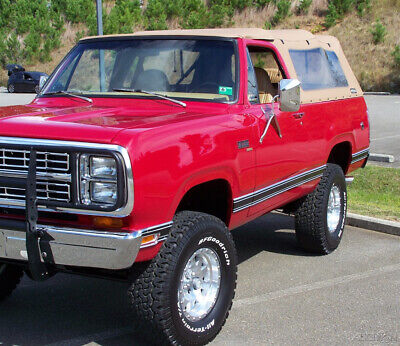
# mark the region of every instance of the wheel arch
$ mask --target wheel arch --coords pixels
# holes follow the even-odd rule
[[[351,140],[342,138],[341,141],[336,142],[331,148],[329,152],[329,157],[328,155],[327,163],[331,163],[339,165],[342,169],[345,175],[347,173],[351,163],[352,153],[352,149],[353,145]]]
[[[178,205],[175,210],[175,214],[181,211],[187,210],[201,212],[216,216],[220,219],[227,225],[229,225],[232,212],[233,202],[231,183],[225,178],[220,177],[208,180],[200,181],[190,186],[180,200]]]

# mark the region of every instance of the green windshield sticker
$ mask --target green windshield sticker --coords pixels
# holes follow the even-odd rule
[[[232,96],[233,91],[232,87],[219,86],[219,94],[223,95],[227,95]]]

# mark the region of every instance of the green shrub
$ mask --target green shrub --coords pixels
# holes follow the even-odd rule
[[[106,16],[104,23],[104,34],[119,33],[129,33],[133,31],[133,27],[141,21],[141,13],[140,2],[137,0],[132,1],[130,0],[117,0],[114,7],[111,10],[108,16]]]
[[[300,0],[298,7],[298,12],[304,14],[308,14],[310,7],[312,3],[312,0]]]
[[[254,6],[259,7],[257,8],[262,8],[269,4],[270,3],[274,1],[275,0],[257,0],[253,1]]]
[[[330,0],[329,3],[334,5],[339,16],[341,17],[345,14],[349,12],[353,7],[355,3],[355,0]]]
[[[400,69],[400,45],[396,45],[393,52],[390,54],[392,55],[394,59],[394,63],[395,67]]]
[[[373,25],[372,29],[370,31],[373,37],[373,42],[376,44],[383,43],[385,39],[385,37],[387,33],[386,27],[382,24],[380,20],[378,19]]]
[[[273,26],[270,21],[267,20],[264,24],[264,29],[267,30],[271,30]]]
[[[328,7],[328,11],[326,16],[325,19],[324,26],[327,28],[334,26],[339,18],[339,14],[338,13],[336,7],[333,3],[329,3]]]
[[[371,10],[372,4],[371,5],[371,0],[357,0],[356,4],[356,8],[359,16],[361,17]]]
[[[277,10],[274,15],[272,19],[272,24],[275,25],[276,25],[291,14],[290,10],[291,6],[291,1],[289,0],[279,0],[276,5],[277,5]]]

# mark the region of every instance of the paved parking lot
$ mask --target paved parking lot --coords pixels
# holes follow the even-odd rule
[[[400,344],[400,237],[392,236],[346,226],[344,237],[340,249],[328,256],[311,256],[298,248],[295,239],[292,218],[272,213],[238,229],[233,232],[239,256],[238,288],[232,311],[224,328],[212,344],[217,345],[314,344]],[[60,274],[42,284],[33,282],[25,277],[13,296],[2,304],[0,310],[0,345],[42,345],[46,344],[63,345],[141,345],[140,332],[134,333],[135,323],[131,317],[126,298],[127,284],[123,283]],[[371,112],[372,132],[372,150],[379,147],[377,143],[386,143],[384,149],[394,150],[393,154],[398,155],[400,151],[398,136],[399,132],[398,96],[387,99],[368,96],[367,101]],[[18,94],[0,94],[0,105],[29,102],[34,96]]]
[[[212,345],[316,344],[360,344],[361,340],[373,344],[387,343],[400,344],[400,237],[347,227],[340,248],[330,256],[312,256],[300,250],[297,246],[293,229],[293,221],[290,217],[272,214],[261,218],[233,232],[239,255],[239,266],[237,294],[227,323]],[[127,285],[123,283],[59,274],[44,283],[35,283],[26,278],[10,298],[2,304],[0,311],[0,345],[42,345],[46,344],[63,345],[143,345],[138,334],[133,333],[135,321],[131,319],[125,295]]]
[[[379,154],[387,154],[395,156],[395,162],[391,164],[381,164],[381,165],[400,168],[400,95],[382,96],[369,95],[365,97],[370,114],[371,128],[371,152]]]

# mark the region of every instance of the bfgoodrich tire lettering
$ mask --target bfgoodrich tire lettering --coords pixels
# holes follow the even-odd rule
[[[237,263],[236,252],[232,238],[224,223],[215,217],[202,213],[186,211],[176,215],[171,233],[154,260],[133,280],[133,284],[129,291],[135,314],[140,321],[141,334],[151,338],[153,342],[158,344],[203,345],[215,338],[225,322],[232,304],[236,286],[236,273]],[[216,300],[210,311],[200,320],[189,320],[182,311],[182,306],[177,299],[183,272],[191,256],[200,249],[210,249],[209,253],[213,253],[217,255],[220,267],[220,285]]]
[[[345,179],[342,169],[338,165],[332,164],[327,164],[326,170],[315,190],[301,201],[300,205],[295,215],[295,224],[296,236],[300,245],[305,249],[311,252],[322,254],[328,254],[337,248],[342,238],[347,208],[347,195]],[[329,223],[330,227],[328,227],[328,209],[333,209],[328,205],[332,201],[332,197],[337,194],[338,216],[336,221]]]
[[[9,296],[19,283],[23,275],[23,270],[16,266],[5,264],[0,264],[0,302]]]

